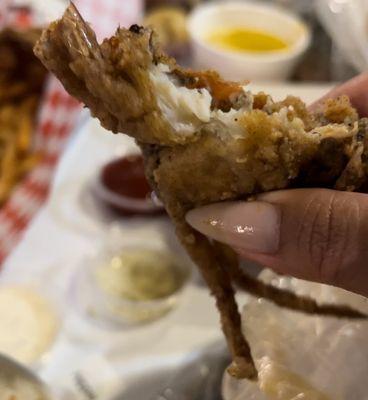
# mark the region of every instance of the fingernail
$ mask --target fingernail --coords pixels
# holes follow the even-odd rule
[[[279,246],[280,226],[281,213],[277,206],[261,201],[255,201],[251,202],[235,202],[219,203],[195,209],[189,212],[186,217],[187,222],[198,231],[207,236],[218,241],[228,244],[233,247],[252,252],[271,254],[276,252]]]

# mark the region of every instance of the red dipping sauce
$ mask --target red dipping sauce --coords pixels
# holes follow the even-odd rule
[[[103,168],[101,176],[102,182],[106,188],[120,195],[140,199],[145,199],[151,194],[151,189],[144,175],[144,166],[142,157],[138,155],[133,155],[135,156],[122,157],[111,162]]]
[[[131,155],[118,158],[110,162],[104,166],[101,172],[99,181],[98,194],[101,199],[116,210],[124,214],[155,214],[163,211],[163,207],[154,202],[152,198],[152,191],[145,177],[144,166],[142,155]]]

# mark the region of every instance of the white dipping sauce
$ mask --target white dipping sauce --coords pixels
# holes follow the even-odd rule
[[[2,287],[0,291],[0,352],[14,358],[22,363],[28,364],[37,361],[40,357],[51,345],[56,335],[58,324],[56,315],[51,305],[43,298],[35,292],[30,289],[19,287]]]

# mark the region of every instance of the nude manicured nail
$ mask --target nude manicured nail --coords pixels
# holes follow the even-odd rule
[[[280,210],[275,206],[269,203],[258,201],[252,202],[235,202],[219,203],[195,209],[189,212],[186,217],[188,223],[197,230],[203,234],[216,240],[230,245],[230,246],[252,252],[270,254],[275,253],[278,249],[280,232]]]

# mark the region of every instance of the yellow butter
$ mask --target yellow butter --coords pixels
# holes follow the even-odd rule
[[[263,53],[268,52],[282,51],[288,49],[288,43],[279,37],[266,32],[240,27],[236,28],[223,29],[213,32],[207,37],[207,41],[211,44],[222,49],[243,52]]]

